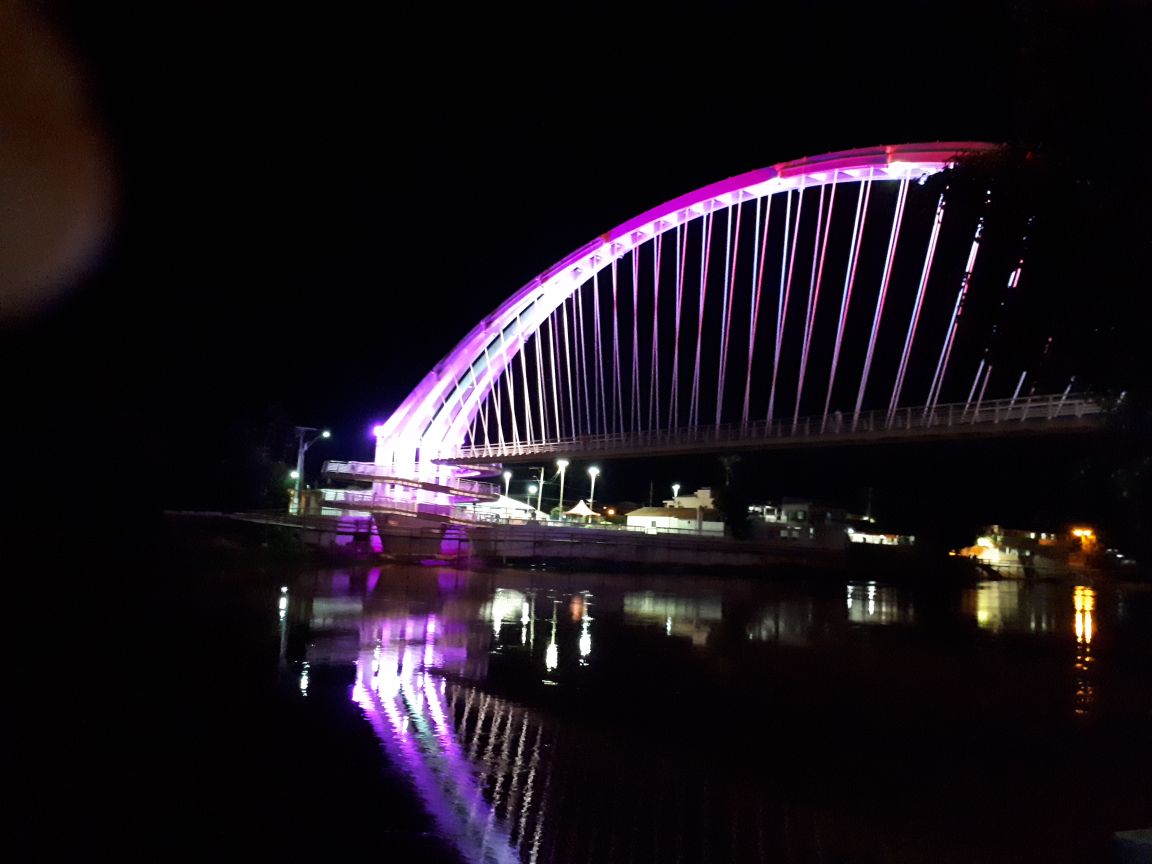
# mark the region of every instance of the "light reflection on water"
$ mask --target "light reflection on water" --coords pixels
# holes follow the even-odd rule
[[[441,833],[469,862],[519,862],[508,821],[495,818],[500,804],[499,787],[489,803],[484,797],[494,742],[502,737],[501,758],[507,762],[511,741],[518,736],[512,724],[519,719],[519,741],[511,771],[518,779],[523,767],[523,744],[528,725],[528,713],[500,700],[483,699],[483,711],[492,710],[489,741],[483,760],[476,760],[475,746],[479,736],[474,736],[472,750],[466,754],[446,696],[446,680],[430,673],[433,668],[447,669],[452,661],[439,652],[434,615],[374,619],[365,635],[370,644],[361,644],[356,660],[356,680],[351,694],[372,725],[394,765],[402,766]]]
[[[687,771],[664,751],[649,760],[639,751],[620,753],[616,742],[579,729],[532,689],[543,682],[555,693],[581,693],[587,676],[631,663],[624,645],[639,645],[650,663],[682,663],[683,652],[741,665],[748,692],[728,691],[734,705],[773,692],[768,683],[756,684],[765,649],[831,647],[852,656],[856,642],[883,631],[917,645],[923,600],[907,588],[871,581],[800,589],[742,582],[651,579],[652,588],[636,590],[632,578],[514,573],[486,574],[376,569],[359,579],[343,573],[318,576],[309,597],[283,595],[278,614],[300,603],[309,635],[307,652],[292,678],[302,697],[308,697],[310,675],[318,665],[353,664],[356,678],[351,693],[378,737],[389,761],[403,770],[440,833],[466,862],[608,860],[738,860],[751,849],[749,860],[809,861],[813,849],[881,850],[890,840],[848,818],[839,822],[766,794],[771,785],[716,787],[707,767]],[[1064,692],[1076,717],[1090,717],[1096,700],[1098,661],[1091,648],[1100,635],[1097,590],[1081,585],[990,580],[957,591],[949,626],[993,639],[1022,636],[1070,653],[1075,693]],[[714,744],[705,736],[683,744],[704,753]],[[734,632],[753,654],[731,654]],[[691,694],[695,678],[683,678],[684,691]],[[487,686],[498,669],[501,689]],[[744,735],[737,722],[724,735]],[[658,803],[635,806],[658,792]],[[610,716],[625,706],[603,704]],[[691,851],[713,849],[705,858]]]
[[[705,645],[713,626],[722,620],[722,605],[720,597],[715,595],[693,596],[679,596],[649,591],[636,592],[624,592],[623,599],[624,619],[626,623],[643,626],[651,626],[663,623],[665,635],[687,637],[696,645]]]
[[[1071,611],[1067,585],[1055,582],[1033,582],[1013,579],[981,582],[965,592],[964,605],[967,612],[972,615],[980,628],[993,632],[1047,634],[1062,632],[1064,616]]]
[[[875,581],[862,582],[850,582],[847,586],[847,604],[848,620],[854,624],[880,625],[901,624],[912,624],[915,620],[914,608],[909,598],[896,587],[891,585],[879,584]]]
[[[1078,585],[1073,588],[1073,603],[1075,611],[1074,626],[1077,643],[1075,665],[1075,712],[1079,717],[1088,715],[1095,699],[1095,690],[1092,677],[1094,659],[1091,650],[1091,645],[1095,632],[1095,612],[1096,592],[1090,587]]]

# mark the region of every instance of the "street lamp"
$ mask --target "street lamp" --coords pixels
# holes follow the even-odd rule
[[[293,504],[294,515],[300,515],[301,489],[303,481],[305,455],[309,448],[318,440],[331,438],[331,432],[327,430],[319,431],[314,427],[307,427],[295,426],[295,430],[298,441],[298,448],[296,468],[291,476],[295,481],[295,494]],[[319,433],[310,438],[306,437],[308,432],[315,432]]]
[[[538,485],[533,483],[528,486],[528,495],[526,498],[526,503],[529,508],[533,507],[532,506],[531,501],[532,496],[536,494],[538,490]]]
[[[510,470],[505,470],[502,475],[504,481],[505,487],[505,497],[509,496],[510,481],[513,475]]]
[[[591,488],[589,498],[589,508],[593,509],[595,486],[596,480],[600,473],[600,469],[596,466],[588,467],[588,473],[591,479]]]
[[[559,504],[559,510],[560,518],[563,519],[564,513],[563,508],[564,500],[564,487],[566,471],[569,464],[568,459],[558,459],[556,463],[559,469],[560,475]]]
[[[678,493],[680,488],[681,488],[679,483],[672,484],[673,498],[673,507],[678,506],[677,500],[678,498]]]

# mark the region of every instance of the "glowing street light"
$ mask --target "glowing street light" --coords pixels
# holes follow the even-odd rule
[[[502,475],[504,481],[505,487],[505,497],[509,496],[510,481],[513,475],[510,470],[505,470]]]
[[[589,508],[594,509],[593,505],[596,480],[600,473],[600,469],[596,466],[588,467],[588,473],[591,479],[591,488],[589,498]]]
[[[673,506],[677,506],[676,503],[676,499],[678,499],[678,493],[681,486],[677,482],[672,484],[673,497],[674,501]]]
[[[564,489],[566,470],[569,464],[569,460],[561,458],[556,461],[560,474],[559,504],[558,506],[561,520],[564,514]]]
[[[295,430],[298,441],[298,448],[296,469],[291,476],[295,481],[295,493],[293,503],[293,513],[299,515],[301,511],[300,503],[301,499],[301,490],[304,472],[304,460],[307,450],[318,440],[331,438],[331,432],[327,430],[319,431],[314,427],[306,427],[296,426]],[[306,437],[308,432],[319,432],[310,438]]]
[[[297,470],[293,470],[289,472],[289,479],[296,480],[301,476]]]
[[[538,492],[538,488],[537,484],[533,483],[527,487],[528,494],[526,498],[526,503],[530,509],[532,505],[531,501],[533,494],[534,495]]]

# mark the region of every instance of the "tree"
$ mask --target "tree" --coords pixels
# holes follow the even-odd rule
[[[726,455],[719,458],[723,471],[724,478],[714,497],[717,508],[722,513],[728,532],[736,539],[747,539],[750,535],[750,526],[748,518],[748,507],[750,503],[750,497],[739,480],[739,473],[734,470],[741,460],[739,455]]]

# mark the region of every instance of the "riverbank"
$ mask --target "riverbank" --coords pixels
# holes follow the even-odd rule
[[[902,581],[922,579],[930,571],[933,579],[969,581],[990,576],[973,561],[932,554],[916,548],[847,544],[839,550],[799,544],[742,542],[727,538],[590,529],[582,526],[546,526],[530,525],[462,528],[458,526],[398,521],[379,527],[364,520],[310,517],[298,520],[283,514],[168,513],[164,522],[163,545],[190,560],[223,563],[243,561],[306,565],[362,563],[426,564],[478,569],[501,567],[609,572],[720,573],[761,577],[815,576],[821,574]]]

